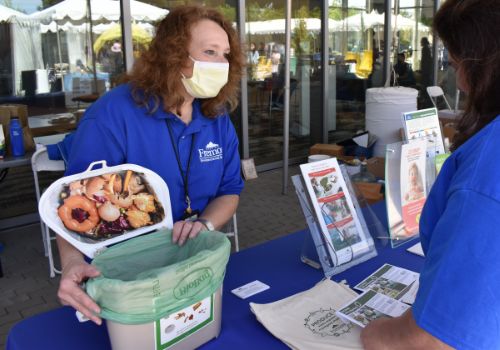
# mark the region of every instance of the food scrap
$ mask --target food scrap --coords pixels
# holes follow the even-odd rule
[[[196,311],[202,304],[202,302],[197,302],[197,303],[193,305],[193,311]]]
[[[129,170],[120,172],[110,173],[85,179],[74,181],[64,187],[59,196],[61,204],[58,209],[58,215],[67,229],[84,236],[96,239],[106,238],[112,235],[122,234],[126,231],[152,225],[162,221],[164,217],[164,212],[152,189],[147,182],[143,174]]]

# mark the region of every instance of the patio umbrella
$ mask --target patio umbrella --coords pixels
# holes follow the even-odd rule
[[[122,37],[122,31],[120,25],[116,24],[104,32],[98,37],[93,46],[94,50],[97,54],[104,46],[107,43],[115,41],[121,41]],[[150,34],[146,30],[142,28],[138,25],[134,23],[132,26],[132,33],[133,43],[136,44],[145,46],[148,45],[152,38]]]

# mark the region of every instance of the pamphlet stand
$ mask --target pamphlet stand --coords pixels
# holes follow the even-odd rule
[[[408,234],[403,218],[403,212],[401,174],[402,160],[402,149],[403,145],[407,145],[410,141],[403,141],[386,145],[385,178],[385,196],[387,211],[389,234],[389,239],[393,248],[419,236],[419,231]],[[425,161],[425,170],[422,170],[425,175],[425,198],[427,197],[436,177],[436,170],[435,163],[436,149],[432,146],[433,141],[428,138],[421,138],[427,141],[427,147]],[[421,213],[418,213],[415,219],[419,219]]]
[[[315,268],[322,268],[326,278],[330,278],[334,275],[344,271],[377,255],[372,236],[377,237],[386,235],[384,228],[360,192],[354,190],[345,166],[341,165],[340,167],[349,193],[356,211],[357,216],[360,222],[363,232],[361,236],[366,237],[367,248],[351,257],[349,261],[340,264],[334,250],[328,247],[330,240],[328,237],[329,233],[322,231],[311,205],[310,198],[307,191],[304,187],[303,179],[301,175],[292,176],[292,181],[295,187],[297,195],[311,235],[306,235],[302,248],[301,255],[301,260],[305,263]]]

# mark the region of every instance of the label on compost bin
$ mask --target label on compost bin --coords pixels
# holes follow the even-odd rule
[[[201,329],[213,321],[214,293],[212,295],[190,306],[169,315],[155,322],[155,328],[156,350],[162,350],[167,349],[177,343]]]

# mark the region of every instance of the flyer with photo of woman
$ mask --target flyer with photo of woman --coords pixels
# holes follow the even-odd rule
[[[303,178],[317,218],[318,223],[322,231],[328,239],[328,247],[332,256],[336,256],[336,261],[338,265],[348,262],[353,259],[359,254],[367,251],[369,248],[366,237],[356,212],[354,206],[338,163],[334,157],[323,161],[303,164],[300,166]]]
[[[427,145],[425,140],[416,140],[409,143],[402,145],[401,152],[401,162],[400,173],[402,214],[405,227],[405,232],[408,237],[418,233],[420,216],[426,199],[426,181],[425,177],[426,161],[426,149]]]

